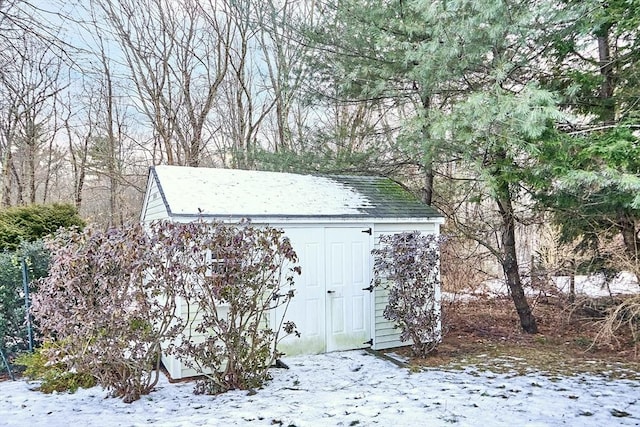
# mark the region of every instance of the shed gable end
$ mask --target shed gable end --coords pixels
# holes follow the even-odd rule
[[[157,177],[151,169],[149,176],[147,188],[141,214],[141,222],[150,222],[156,220],[167,219],[169,216],[169,211],[166,202],[159,185]]]

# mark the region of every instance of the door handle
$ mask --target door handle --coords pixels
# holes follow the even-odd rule
[[[328,289],[327,294],[334,294],[337,292],[334,290],[329,290]]]

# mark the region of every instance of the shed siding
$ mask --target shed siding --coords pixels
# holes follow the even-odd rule
[[[149,179],[151,184],[145,202],[145,209],[142,215],[143,222],[148,222],[161,219],[167,219],[169,216],[161,193],[154,179]]]
[[[194,343],[203,343],[207,337],[207,334],[194,331],[194,323],[202,321],[204,313],[198,310],[197,304],[189,305],[183,297],[178,297],[176,315],[185,321],[187,326],[183,333]],[[173,355],[167,355],[163,353],[162,358],[162,362],[169,373],[172,379],[178,379],[197,376],[211,372],[207,370],[202,372],[192,368],[188,367],[186,363]],[[227,312],[223,305],[220,309],[219,315],[225,316]]]
[[[161,360],[163,365],[169,374],[170,378],[174,379],[178,379],[183,378],[182,373],[183,369],[182,364],[175,356],[167,354],[166,349],[169,344],[168,342],[163,342],[161,345],[162,349]],[[183,299],[180,297],[176,297],[176,310],[175,314],[177,318],[182,318],[182,311]]]
[[[411,344],[406,342],[402,342],[399,337],[400,335],[400,330],[394,326],[393,322],[385,319],[383,313],[388,301],[388,292],[386,289],[378,288],[375,291],[375,315],[374,320],[375,330],[374,345],[371,347],[375,350],[380,350]]]
[[[187,328],[184,333],[186,334],[190,334],[190,341],[196,344],[202,343],[209,338],[209,334],[194,331],[194,325],[202,321],[205,313],[202,311],[198,311],[197,304],[194,304],[189,307],[187,303],[183,301],[182,306],[182,318],[187,320],[187,313],[193,315],[188,319]],[[179,372],[179,376],[173,378],[175,379],[192,377],[209,374],[213,371],[205,367],[202,371],[195,368],[188,367],[186,363],[181,361],[174,357],[173,358],[173,362],[180,367]],[[220,305],[218,308],[218,317],[226,317],[228,314],[228,306],[224,305]],[[261,323],[261,324],[265,329],[269,327],[269,319],[264,318]],[[224,370],[227,362],[223,362],[223,364],[219,369]],[[193,365],[196,367],[199,365],[195,364]]]

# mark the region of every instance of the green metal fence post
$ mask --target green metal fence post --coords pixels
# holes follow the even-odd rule
[[[33,334],[31,318],[30,312],[29,287],[29,282],[28,275],[27,264],[24,256],[22,259],[22,272],[23,284],[25,299],[25,308],[27,324],[29,351],[33,353],[33,346],[34,348],[33,339]]]
[[[11,379],[11,380],[15,381],[15,378],[11,370],[11,368],[8,362],[2,349],[0,347],[0,355],[9,374],[9,376]]]

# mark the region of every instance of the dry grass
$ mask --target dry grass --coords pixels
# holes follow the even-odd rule
[[[636,356],[640,350],[640,295],[635,295],[623,299],[616,304],[608,308],[605,313],[605,317],[599,322],[599,329],[595,339],[595,343],[604,343],[619,347],[624,345],[624,339],[625,335],[635,344]],[[619,339],[622,334],[623,340]]]
[[[436,353],[424,359],[413,358],[410,363],[416,367],[436,367],[448,369],[459,369],[473,365],[475,369],[522,374],[533,371],[540,371],[549,375],[575,375],[583,373],[598,374],[612,377],[640,379],[640,356],[638,352],[638,342],[632,334],[625,330],[624,324],[619,326],[615,340],[601,340],[594,342],[602,330],[602,319],[586,316],[581,309],[566,304],[562,299],[550,298],[535,303],[534,310],[540,332],[534,335],[522,333],[513,304],[509,298],[484,298],[468,302],[457,302],[443,307],[444,338]],[[403,356],[409,355],[405,350],[401,350]]]

